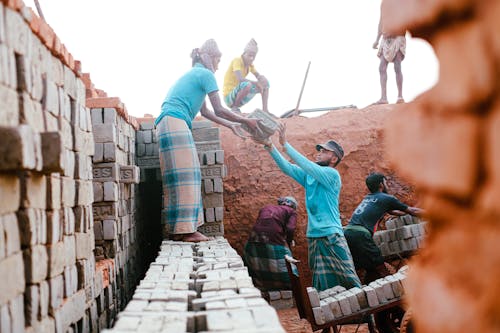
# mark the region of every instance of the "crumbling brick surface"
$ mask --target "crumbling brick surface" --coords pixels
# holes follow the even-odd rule
[[[400,115],[388,124],[388,154],[398,171],[410,177],[422,191],[424,206],[427,210],[431,232],[424,251],[411,265],[408,287],[408,304],[413,310],[414,321],[418,332],[490,332],[499,330],[498,319],[500,302],[497,296],[500,276],[500,257],[497,250],[500,233],[498,201],[500,172],[498,148],[499,138],[499,87],[500,57],[498,37],[498,25],[500,21],[500,6],[498,1],[400,1],[384,0],[383,11],[390,20],[390,29],[408,29],[411,33],[425,38],[435,49],[440,65],[440,79],[434,88],[418,97],[405,115]],[[413,140],[401,140],[401,135],[406,130]],[[422,142],[432,154],[424,154]],[[423,166],[422,172],[417,172],[415,165]],[[408,152],[403,160],[399,158],[404,151]]]

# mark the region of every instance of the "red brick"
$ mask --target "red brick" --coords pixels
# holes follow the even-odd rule
[[[479,218],[477,212],[470,211],[469,219],[452,219],[448,228],[443,228],[441,232],[434,232],[422,253],[411,261],[408,278],[405,287],[406,297],[413,311],[412,321],[418,332],[434,333],[449,332],[493,332],[497,326],[498,293],[500,289],[498,282],[500,275],[500,254],[498,250],[498,240],[500,236],[500,229],[495,221]],[[429,301],[433,301],[434,306],[429,306]]]
[[[485,34],[489,44],[498,62],[500,59],[500,40],[498,37],[498,33],[500,30],[500,1],[494,0],[490,0],[488,1],[483,1],[479,2],[478,16],[479,20],[483,23],[484,28],[483,31]]]
[[[388,121],[385,134],[387,154],[392,163],[400,170],[402,174],[412,179],[419,186],[440,193],[448,194],[461,198],[467,198],[473,194],[477,173],[479,122],[474,116],[462,114],[445,115],[438,113],[431,113],[425,114],[424,110],[417,104],[410,104],[407,110],[394,113]]]
[[[28,7],[31,12],[31,19],[29,23],[31,29],[34,33],[38,35],[39,33],[41,22],[42,20],[38,16],[32,9]]]
[[[59,58],[66,66],[68,63],[68,55],[69,53],[64,43],[63,45],[62,43],[61,54]]]
[[[382,14],[384,18],[384,31],[396,33],[402,30],[419,30],[425,27],[431,27],[436,24],[439,17],[445,16],[454,16],[467,10],[473,5],[473,0],[411,0],[384,0],[382,3]]]
[[[96,98],[86,99],[86,107],[91,108],[110,108],[123,109],[123,104],[120,99],[121,98],[115,97],[100,97]]]
[[[500,198],[500,130],[500,100],[494,108],[492,113],[484,122],[486,127],[485,136],[485,143],[484,150],[486,174],[486,183],[480,197],[480,204],[483,209],[494,212],[500,215],[500,207],[498,204],[498,198]]]
[[[106,92],[100,89],[95,89],[96,92],[99,97],[108,97]]]
[[[74,68],[73,68],[75,72],[78,76],[78,77],[82,78],[82,65],[80,60],[76,60],[75,58],[74,63]]]
[[[24,6],[24,4],[22,0],[6,0],[2,1],[6,6],[17,11],[20,11]]]
[[[40,22],[39,36],[42,41],[46,47],[47,46],[51,50],[54,42],[55,34],[53,30],[47,23],[42,20]]]
[[[484,101],[493,93],[495,78],[494,64],[488,44],[479,21],[471,21],[460,25],[455,26],[437,34],[431,41],[440,63],[439,76],[439,81],[425,96],[432,105],[439,105],[439,109],[466,109],[471,108]]]
[[[60,54],[62,54],[62,45],[61,41],[57,35],[54,35],[53,44],[51,48],[52,48],[52,53],[59,57]]]
[[[70,69],[74,72],[76,72],[75,67],[75,62],[74,58],[72,54],[68,52],[68,62],[67,64]]]
[[[81,78],[84,84],[87,89],[93,89],[93,85],[91,80],[90,75],[89,73],[82,73]]]

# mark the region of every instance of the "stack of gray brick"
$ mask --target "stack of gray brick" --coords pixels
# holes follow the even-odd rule
[[[95,144],[95,154],[93,158],[93,178],[94,198],[93,211],[96,248],[95,250],[96,260],[113,258],[116,266],[118,288],[119,292],[117,306],[126,302],[129,298],[135,282],[135,278],[141,273],[137,272],[139,244],[137,240],[138,228],[135,215],[136,185],[139,181],[139,169],[135,164],[135,129],[117,113],[116,108],[92,108],[91,113]]]
[[[134,332],[284,332],[276,312],[261,296],[260,291],[254,287],[241,258],[224,238],[217,239],[200,244],[166,241],[162,243],[159,255],[151,265],[144,278],[138,286],[132,299],[123,312],[121,312],[113,329],[105,331],[109,333]]]
[[[0,329],[1,333],[20,332],[64,332],[78,325],[85,327],[94,284],[94,236],[92,230],[92,169],[91,156],[94,152],[93,137],[89,111],[85,106],[85,87],[80,78],[53,55],[32,31],[25,19],[29,19],[30,12],[17,12],[5,7],[0,2],[0,109],[2,113],[0,120],[0,200],[0,278]]]
[[[397,256],[404,256],[417,250],[423,246],[426,233],[426,223],[417,217],[409,215],[405,215],[386,220],[386,229],[375,232],[373,236],[374,241],[380,249],[383,256],[388,257],[396,255]]]
[[[193,122],[193,136],[197,149],[201,167],[202,183],[202,193],[205,224],[201,226],[198,230],[208,236],[224,236],[223,214],[224,210],[223,191],[223,178],[225,177],[226,171],[224,164],[224,153],[221,147],[220,140],[220,129],[216,127],[209,121],[197,121]]]
[[[292,308],[295,306],[294,301],[292,290],[275,290],[273,291],[267,291],[262,293],[263,298],[267,300],[271,306],[277,310]]]
[[[141,169],[141,181],[145,181],[146,172],[143,171],[146,169],[160,169],[159,158],[159,149],[156,134],[154,127],[154,117],[149,121],[144,121],[140,123],[140,126],[136,133],[136,152],[137,164]],[[161,178],[157,179],[161,181]]]

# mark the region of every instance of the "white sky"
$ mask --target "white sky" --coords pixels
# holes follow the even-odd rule
[[[260,48],[254,64],[259,72],[270,80],[269,110],[278,116],[296,107],[308,62],[312,62],[299,108],[319,108],[355,104],[359,109],[381,98],[378,71],[379,60],[372,45],[376,37],[380,6],[380,0],[312,0],[308,1],[290,0],[255,0],[251,1],[225,0],[140,0],[39,0],[46,20],[76,59],[82,61],[82,70],[89,73],[96,88],[104,90],[111,97],[120,97],[127,107],[129,114],[140,118],[145,112],[158,116],[162,102],[170,86],[191,67],[190,51],[209,38],[215,38],[223,54],[216,77],[221,90],[224,74],[230,61],[241,54],[249,38],[255,38]],[[432,49],[425,41],[407,36],[407,54],[403,64],[404,84],[402,93],[408,102],[436,83],[438,75],[438,64]],[[388,69],[388,96],[390,102],[395,102],[397,92],[393,68],[391,64]],[[242,108],[244,113],[262,105],[258,94],[251,102]],[[25,0],[25,4],[36,10],[32,0]]]

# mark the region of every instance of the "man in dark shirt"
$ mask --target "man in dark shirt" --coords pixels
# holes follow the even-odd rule
[[[282,197],[278,199],[278,205],[266,205],[260,211],[247,243],[245,245],[243,258],[256,287],[262,290],[271,290],[290,289],[290,282],[284,258],[286,255],[293,256],[289,248],[294,245],[293,238],[297,221],[297,202],[294,197]]]
[[[370,192],[356,208],[348,224],[344,229],[344,234],[351,252],[356,269],[366,269],[365,285],[376,279],[390,274],[386,267],[380,250],[373,240],[372,236],[378,223],[384,216],[387,213],[394,215],[403,215],[407,214],[418,216],[423,212],[420,208],[410,207],[400,201],[394,196],[387,194],[387,183],[384,175],[379,173],[372,173],[366,179],[366,184]]]

